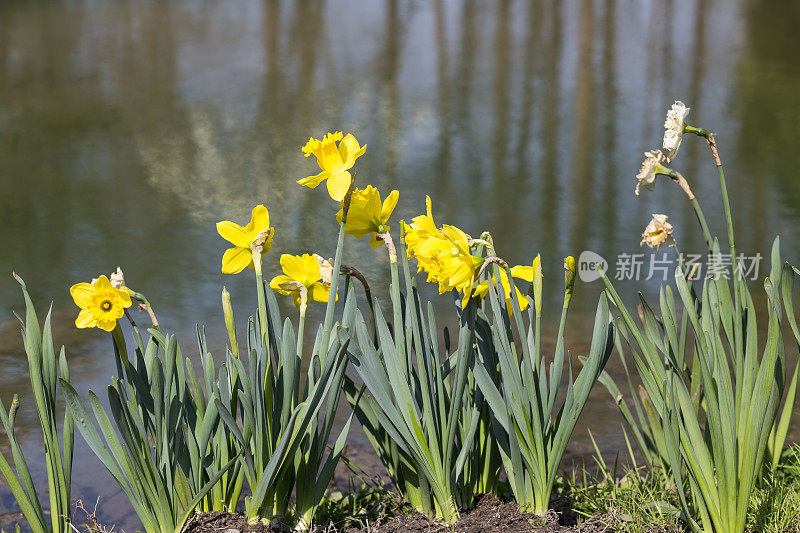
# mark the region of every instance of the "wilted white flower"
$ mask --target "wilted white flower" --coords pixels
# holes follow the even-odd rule
[[[656,174],[656,170],[665,157],[660,150],[654,150],[644,153],[645,159],[643,162],[639,172],[636,177],[638,181],[636,186],[635,193],[639,195],[640,188],[644,187],[649,190],[653,190],[655,184]]]
[[[328,259],[327,260],[317,254],[313,254],[317,260],[319,264],[319,269],[323,284],[327,287],[331,286],[332,277],[332,273],[333,269],[332,260]]]
[[[109,279],[112,286],[118,289],[123,289],[125,286],[125,282],[123,273],[120,267],[117,267],[116,271],[110,274]]]
[[[125,284],[124,277],[123,273],[120,267],[117,267],[116,271],[111,273],[108,277],[110,282],[111,286],[117,289],[121,289],[125,288]],[[94,277],[91,282],[93,284],[99,279]]]
[[[656,251],[663,246],[673,246],[676,244],[673,235],[672,237],[673,226],[667,222],[668,216],[663,214],[653,214],[652,219],[642,234],[642,240],[639,246],[646,244]]]
[[[681,143],[685,124],[685,118],[690,110],[682,101],[675,101],[671,108],[667,113],[666,119],[664,124],[665,130],[663,141],[663,147],[667,152],[666,158],[669,163],[674,159]]]

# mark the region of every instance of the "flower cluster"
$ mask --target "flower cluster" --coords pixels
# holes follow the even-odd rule
[[[427,214],[415,217],[410,225],[404,225],[404,236],[408,250],[409,258],[413,255],[417,259],[419,271],[425,271],[428,276],[427,281],[439,284],[439,294],[455,289],[463,295],[462,304],[466,304],[473,292],[473,286],[476,282],[478,271],[486,259],[470,254],[470,237],[458,227],[444,224],[441,228],[437,228],[433,220],[430,198],[426,196]]]

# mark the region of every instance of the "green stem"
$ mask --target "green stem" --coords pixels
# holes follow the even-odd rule
[[[706,242],[707,248],[711,251],[713,247],[713,240],[710,233],[705,217],[701,208],[696,198],[692,198],[691,203],[703,233]]]
[[[338,285],[341,263],[345,232],[346,218],[346,212],[340,225],[340,228],[335,255],[333,270],[331,276],[331,283],[323,326],[323,338],[320,346],[321,354],[318,354],[323,362],[327,353],[333,321],[335,304],[338,293]]]
[[[300,313],[298,330],[297,347],[297,354],[298,360],[302,361],[304,334],[306,316],[307,302],[303,301],[300,306]]]
[[[267,333],[266,308],[262,271],[262,259],[260,250],[253,250],[253,261],[256,279],[258,303],[258,318],[259,322],[261,339],[262,341]]]
[[[731,255],[731,260],[733,263],[736,259],[733,225],[729,198],[723,168],[720,162],[717,167],[720,182],[727,225],[727,229]]]

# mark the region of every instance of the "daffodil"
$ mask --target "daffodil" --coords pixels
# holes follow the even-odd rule
[[[114,330],[117,320],[124,315],[124,309],[132,305],[130,294],[126,291],[114,287],[104,274],[91,283],[77,283],[70,288],[70,293],[74,301],[81,309],[79,314],[75,321],[76,327],[81,328],[97,327],[109,332]]]
[[[654,150],[644,153],[645,158],[639,172],[636,177],[637,181],[635,192],[638,196],[641,186],[652,191],[654,187],[657,174],[663,169],[661,163],[665,157],[660,150]]]
[[[663,246],[675,246],[675,241],[672,234],[673,230],[673,226],[667,222],[668,216],[661,214],[653,214],[652,219],[642,234],[642,239],[640,246],[646,244],[656,250]]]
[[[426,196],[426,215],[419,215],[413,219],[411,225],[401,223],[407,250],[407,255],[410,260],[411,258],[428,238],[433,237],[442,237],[441,231],[436,225],[432,215],[432,209],[430,196]]]
[[[664,125],[665,129],[663,140],[663,148],[667,151],[666,159],[669,163],[675,158],[682,140],[685,124],[685,118],[688,114],[690,109],[686,107],[684,103],[680,101],[675,101],[670,110],[668,110]]]
[[[529,282],[533,282],[534,274],[534,266],[528,266],[516,265],[511,270],[512,277]],[[507,308],[511,309],[512,304],[511,297],[512,291],[511,284],[505,269],[500,269],[500,278],[503,289],[503,294],[505,295]],[[482,298],[487,294],[489,289],[488,280],[484,280],[475,288],[475,295]],[[515,291],[521,310],[525,310],[528,305],[528,298],[515,286]],[[492,283],[496,284],[496,277],[492,274]]]
[[[462,305],[466,304],[472,294],[472,289],[476,279],[478,271],[484,262],[484,258],[474,256],[470,253],[469,238],[463,231],[454,226],[444,225],[439,236],[431,236],[417,248],[415,255],[418,261],[419,269],[428,272],[428,281],[438,283],[440,294],[454,289],[463,294]]]
[[[387,223],[399,199],[399,191],[393,190],[382,203],[380,193],[375,187],[368,185],[365,190],[355,189],[350,200],[350,205],[345,226],[345,233],[360,239],[370,234],[370,244],[374,249],[382,245],[384,241],[377,238],[379,234],[389,233],[390,227]],[[337,214],[337,221],[341,223],[343,215],[343,208]]]
[[[284,274],[273,278],[270,283],[270,287],[281,294],[294,296],[294,304],[298,307],[304,304],[303,297],[304,291],[307,299],[311,299],[321,302],[328,302],[330,290],[330,282],[324,284],[319,260],[316,255],[304,254],[297,256],[289,254],[283,254],[279,260]]]
[[[264,205],[258,205],[252,209],[250,222],[244,227],[230,221],[222,221],[217,223],[217,232],[234,246],[224,253],[222,260],[222,274],[236,274],[247,268],[255,268],[253,257],[253,247],[260,248],[261,257],[271,248],[275,228],[270,227],[269,213]]]
[[[353,166],[357,158],[365,153],[366,145],[362,147],[351,133],[343,137],[342,132],[333,132],[327,134],[321,141],[311,137],[302,150],[305,156],[314,155],[322,172],[315,175],[298,180],[299,184],[313,188],[317,187],[321,182],[327,180],[327,186],[330,196],[338,202],[342,201],[351,185],[352,177],[349,171]]]

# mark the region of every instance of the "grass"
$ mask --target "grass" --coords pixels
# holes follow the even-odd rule
[[[669,478],[654,473],[648,474],[642,469],[636,470],[628,469],[618,472],[616,468],[608,469],[602,464],[596,474],[589,473],[585,467],[581,470],[560,478],[555,491],[563,497],[567,497],[578,522],[590,521],[607,525],[615,531],[630,533],[682,532],[690,530],[679,517],[679,502],[677,490],[664,481]],[[767,471],[751,496],[748,507],[746,521],[746,531],[756,533],[800,533],[800,444],[793,444],[786,449],[775,472]]]

